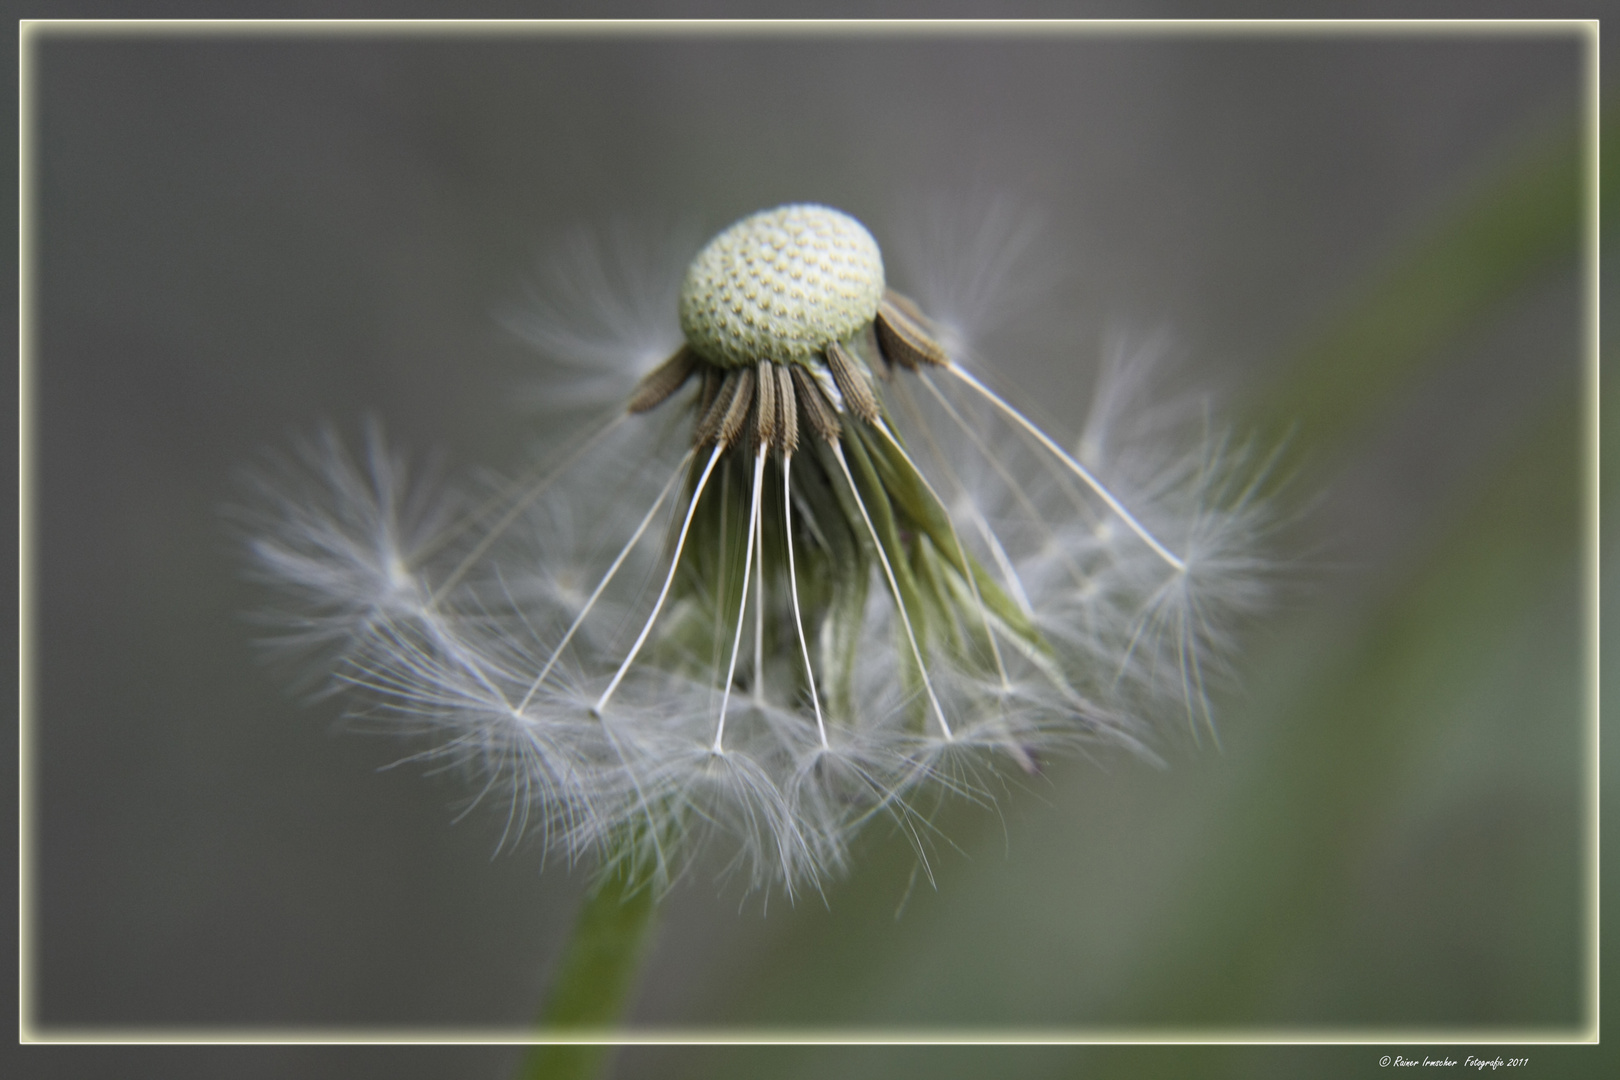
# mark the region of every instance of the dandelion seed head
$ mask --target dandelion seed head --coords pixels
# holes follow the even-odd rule
[[[847,869],[852,837],[877,818],[897,824],[925,862],[936,841],[932,807],[946,795],[988,803],[1057,756],[1117,748],[1152,760],[1164,716],[1212,731],[1212,689],[1237,647],[1236,624],[1267,604],[1266,503],[1255,495],[1256,457],[1210,422],[1207,407],[1164,406],[1148,369],[1164,349],[1109,349],[1082,430],[1050,434],[976,373],[933,311],[886,287],[878,244],[857,220],[827,207],[798,204],[755,213],[720,233],[696,257],[666,311],[685,336],[657,366],[599,338],[538,333],[541,343],[598,357],[619,390],[594,433],[526,474],[492,481],[455,503],[427,498],[376,434],[358,461],[333,438],[299,458],[304,479],[271,485],[252,548],[260,569],[300,610],[279,624],[289,640],[314,644],[365,720],[431,744],[412,759],[469,771],[481,801],[507,807],[501,842],[531,829],[562,854],[668,887],[709,851],[746,887],[802,892]],[[988,322],[1020,233],[1001,218],[956,231],[983,262],[936,274],[961,313]],[[599,303],[601,323],[644,302]],[[587,259],[584,280],[611,276]]]
[[[874,320],[884,288],[883,262],[876,241],[862,224],[847,214],[819,205],[795,204],[756,213],[725,229],[701,250],[689,267],[679,300],[680,325],[689,344],[707,361],[723,367],[739,367],[763,360],[802,364],[834,342],[847,340]]]

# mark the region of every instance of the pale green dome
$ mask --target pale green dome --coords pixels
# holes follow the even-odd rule
[[[717,366],[736,367],[767,360],[782,363],[805,363],[835,341],[848,339],[874,320],[885,286],[881,255],[874,239],[860,222],[843,213],[817,204],[793,204],[754,214],[728,227],[707,244],[689,266],[680,297],[679,318],[687,342],[702,358]]]

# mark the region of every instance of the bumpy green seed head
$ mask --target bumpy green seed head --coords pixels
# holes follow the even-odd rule
[[[885,286],[881,254],[869,231],[851,216],[820,205],[795,204],[753,214],[718,234],[696,257],[687,272],[679,303],[680,322],[687,342],[704,360],[722,367],[738,367],[766,360],[782,363],[806,363],[833,342],[846,340],[874,320]]]

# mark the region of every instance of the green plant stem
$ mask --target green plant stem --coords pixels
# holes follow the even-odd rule
[[[625,869],[615,869],[587,895],[539,1020],[545,1037],[599,1040],[594,1042],[541,1044],[530,1049],[519,1075],[523,1080],[585,1080],[599,1075],[611,1049],[612,1030],[622,1015],[644,953],[657,905],[653,889],[644,881],[634,881]]]

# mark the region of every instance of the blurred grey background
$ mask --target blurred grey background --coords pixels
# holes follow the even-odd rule
[[[1084,408],[1088,359],[1109,335],[1169,332],[1197,380],[1235,400],[1260,393],[1300,343],[1482,179],[1578,115],[1581,51],[1571,36],[1252,34],[369,35],[46,36],[34,51],[35,230],[33,862],[35,1019],[50,1028],[521,1028],[532,1019],[585,878],[530,846],[491,858],[503,821],[494,811],[451,824],[461,784],[386,766],[409,747],[338,732],[339,702],[304,705],[256,660],[246,615],[262,602],[222,516],[244,465],[326,420],[353,434],[373,414],[403,446],[442,452],[451,470],[516,466],[538,434],[523,407],[540,369],[501,323],[552,246],[582,224],[695,225],[706,235],[749,211],[796,199],[830,203],[864,219],[883,245],[927,199],[1001,197],[1039,215],[1043,272],[1030,310],[986,341],[1005,377],[1059,420]],[[1127,758],[1067,764],[998,809],[952,808],[933,888],[907,886],[915,862],[901,838],[874,833],[849,880],[799,903],[762,905],[700,872],[671,895],[633,1014],[648,1027],[1007,1030],[1211,1022],[1220,1028],[1575,1025],[1582,1017],[1579,638],[1573,577],[1528,618],[1450,722],[1425,727],[1378,776],[1377,811],[1341,837],[1342,887],[1235,1015],[1210,1017],[1143,987],[1143,974],[1173,963],[1164,933],[1231,811],[1234,790],[1273,753],[1292,692],[1352,639],[1370,606],[1397,592],[1523,420],[1576,387],[1582,307],[1573,259],[1447,348],[1446,363],[1302,482],[1316,501],[1293,538],[1314,569],[1244,659],[1244,685],[1222,704],[1223,750],[1187,746],[1164,771]],[[1078,1063],[1125,1076],[1109,1052],[734,1052],[647,1049],[620,1054],[616,1075],[1063,1075]],[[134,1058],[119,1075],[505,1076],[516,1049],[212,1052]],[[1221,1060],[1243,1075],[1299,1075],[1301,1052]],[[1361,1075],[1374,1056],[1315,1060],[1316,1075]],[[1169,1051],[1142,1070],[1191,1068]]]

